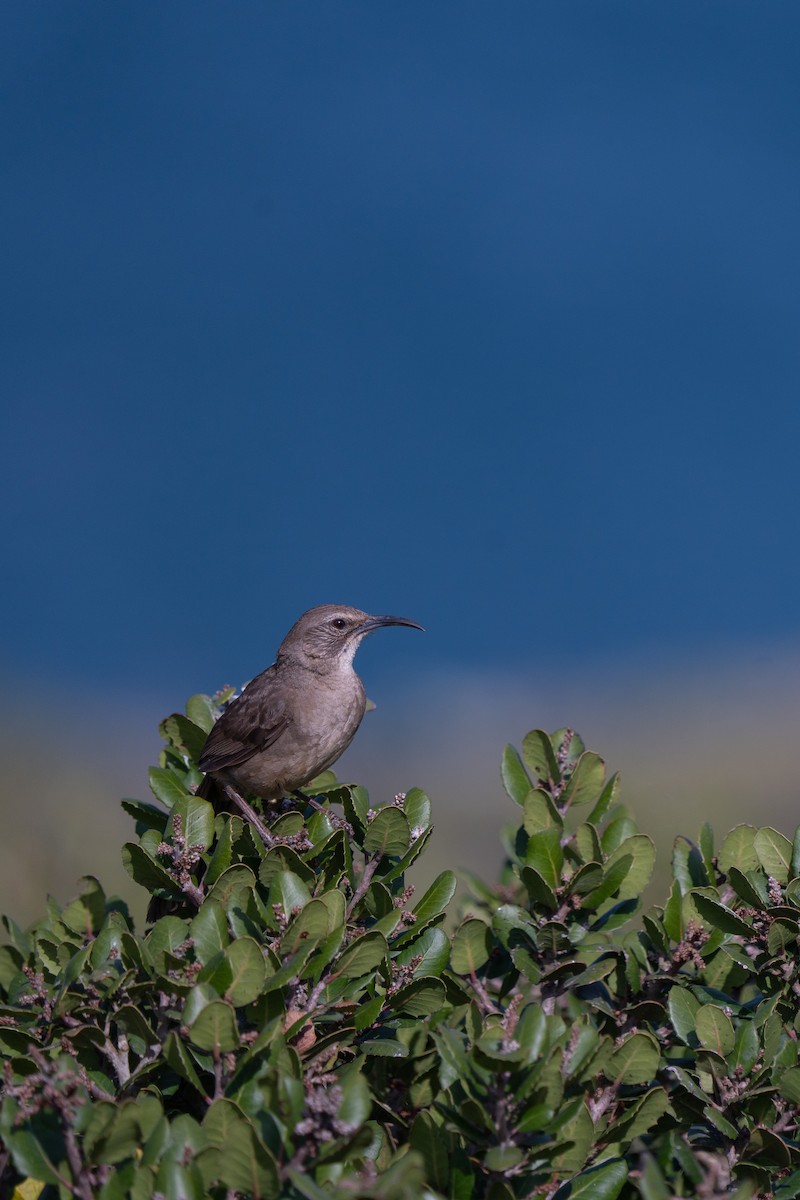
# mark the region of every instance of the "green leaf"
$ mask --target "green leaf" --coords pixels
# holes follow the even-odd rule
[[[455,893],[457,882],[454,872],[450,870],[444,870],[434,881],[417,904],[413,904],[412,908],[416,918],[416,926],[420,928],[425,924],[444,911]]]
[[[642,915],[642,922],[647,936],[658,951],[665,953],[669,951],[669,936],[665,927],[666,922],[665,917],[666,910],[662,910],[654,908]],[[678,936],[674,940],[680,940],[680,930]],[[677,884],[672,885],[677,891]]]
[[[516,905],[506,904],[496,908],[492,918],[492,928],[503,946],[509,949],[521,944],[536,947],[536,923],[527,910]]]
[[[769,953],[773,956],[779,956],[796,943],[800,929],[797,921],[781,917],[772,921],[769,928],[767,943]]]
[[[391,999],[391,1006],[398,1012],[402,1012],[415,1017],[423,1017],[439,1011],[446,1005],[446,995],[445,986],[439,978],[421,977],[414,979],[408,984],[398,990]]]
[[[421,1155],[425,1165],[427,1181],[440,1192],[445,1192],[448,1186],[450,1175],[450,1156],[448,1150],[447,1139],[440,1123],[435,1120],[432,1113],[428,1111],[422,1111],[415,1117],[409,1136],[410,1147]]]
[[[695,1019],[695,1025],[697,1036],[702,1046],[719,1054],[725,1059],[731,1052],[735,1043],[735,1036],[733,1027],[730,1017],[720,1008],[710,1003],[699,1007]]]
[[[558,1142],[553,1152],[552,1162],[559,1172],[579,1171],[587,1159],[594,1135],[594,1126],[590,1115],[583,1100],[581,1100],[573,1116],[558,1128],[557,1133]]]
[[[59,1175],[47,1152],[41,1143],[28,1128],[24,1126],[4,1133],[4,1139],[11,1153],[17,1170],[23,1175],[47,1184],[58,1185]],[[60,1148],[56,1145],[48,1146],[49,1153],[54,1153]]]
[[[331,891],[325,892],[315,899],[324,905],[328,912],[329,932],[333,932],[337,927],[345,925],[346,905],[344,895],[339,889]]]
[[[521,872],[521,879],[534,905],[542,905],[551,911],[555,911],[558,906],[558,902],[554,890],[549,887],[538,871],[529,866],[524,866]]]
[[[750,870],[746,875],[734,866],[730,866],[727,871],[731,885],[739,898],[749,906],[761,909],[766,907],[767,903],[759,888],[755,884],[751,877],[756,873]]]
[[[148,779],[150,788],[156,798],[170,810],[177,802],[186,798],[189,794],[188,790],[180,781],[174,772],[167,768],[151,767],[148,773]]]
[[[219,1180],[225,1188],[251,1197],[275,1200],[280,1192],[278,1168],[274,1157],[257,1135],[253,1126],[238,1106],[228,1099],[218,1099],[210,1107],[201,1125],[211,1145],[221,1152]]]
[[[413,787],[406,795],[403,807],[411,829],[427,829],[431,822],[431,802],[428,796],[421,789]]]
[[[594,862],[602,862],[604,857],[597,831],[593,824],[585,823],[577,827],[574,837],[574,843],[583,863]]]
[[[696,1044],[696,1016],[701,1004],[689,990],[676,983],[670,988],[667,1005],[671,1022],[679,1038],[689,1044]]]
[[[563,864],[563,853],[561,845],[559,827],[542,831],[531,838],[526,853],[526,864],[534,869],[542,878],[547,886],[555,892],[561,887],[561,871]]]
[[[286,845],[276,845],[268,851],[259,866],[259,880],[265,887],[269,888],[276,876],[285,871],[289,871],[304,883],[310,894],[315,888],[317,880],[316,872],[302,859],[296,851]],[[321,815],[315,812],[315,818]]]
[[[759,1051],[759,1042],[757,1030],[753,1021],[743,1019],[737,1023],[735,1041],[732,1057],[732,1064],[736,1067],[740,1067],[745,1074],[749,1074],[753,1069],[757,1060]]]
[[[368,813],[370,806],[368,793],[363,787],[348,785],[344,785],[329,797],[332,803],[335,800],[342,804],[346,820],[354,827],[363,830],[368,824]]]
[[[700,831],[698,842],[709,882],[714,880],[714,838],[713,829],[709,822],[705,822]]]
[[[201,1095],[205,1095],[205,1090],[197,1072],[195,1065],[185,1046],[174,1029],[167,1036],[163,1044],[162,1054],[165,1060],[176,1073],[191,1084]]]
[[[527,773],[518,753],[512,745],[508,744],[504,750],[501,765],[501,775],[504,787],[509,797],[518,804],[522,805],[533,784]]]
[[[792,845],[787,838],[776,830],[769,827],[764,827],[757,830],[753,844],[760,864],[768,876],[775,878],[780,883],[788,883],[792,851]]]
[[[603,883],[603,869],[599,862],[587,862],[580,867],[567,882],[567,890],[577,895],[584,895],[594,891]]]
[[[186,796],[173,806],[171,831],[174,839],[176,816],[181,818],[182,834],[188,847],[198,846],[204,851],[211,845],[214,835],[214,808],[207,800],[194,796]]]
[[[428,827],[410,845],[406,853],[387,870],[381,874],[381,881],[386,885],[403,876],[408,869],[422,853],[427,845],[433,833],[433,827]]]
[[[379,995],[367,1001],[356,1009],[354,1016],[354,1026],[357,1032],[362,1032],[371,1027],[375,1023],[382,1012],[385,1000],[384,995]]]
[[[312,944],[326,938],[334,928],[329,907],[321,897],[311,899],[293,921],[281,940],[282,953],[294,953],[305,944]],[[344,899],[340,891],[334,894]],[[342,921],[338,924],[343,924],[344,912],[342,912]]]
[[[164,970],[167,958],[180,946],[187,941],[190,927],[188,921],[169,915],[158,920],[153,926],[146,938],[144,944],[147,951],[155,963],[158,970]]]
[[[379,932],[369,931],[352,941],[339,957],[336,966],[336,974],[353,979],[366,975],[380,965],[388,956],[388,947],[385,937]]]
[[[271,833],[276,837],[292,837],[302,832],[306,823],[303,814],[296,810],[281,813],[271,824]]]
[[[541,788],[537,788],[529,791],[523,803],[523,826],[526,832],[532,837],[536,836],[545,831],[554,829],[558,831],[559,839],[563,828],[563,822],[548,792]]]
[[[616,1200],[628,1178],[629,1170],[627,1162],[621,1159],[613,1159],[587,1169],[574,1176],[560,1186],[553,1196],[553,1200]]]
[[[204,884],[206,889],[210,889],[225,870],[233,863],[233,844],[241,836],[244,826],[241,819],[235,816],[230,818],[224,817],[222,827],[204,876]]]
[[[235,863],[223,871],[208,894],[208,898],[212,898],[225,909],[231,899],[239,890],[244,889],[255,891],[256,880],[252,870],[243,863]]]
[[[159,727],[159,731],[163,739],[174,747],[184,759],[196,763],[200,756],[207,740],[206,732],[185,716],[177,713],[166,718]]]
[[[605,762],[594,752],[587,751],[580,756],[563,792],[560,801],[563,807],[580,805],[596,799],[602,790],[605,777]]]
[[[238,1049],[240,1042],[234,1009],[230,1004],[222,1000],[215,1000],[204,1007],[189,1028],[189,1037],[193,1044],[204,1050],[216,1055]]]
[[[151,892],[155,891],[173,897],[179,897],[181,893],[177,883],[167,871],[138,844],[129,842],[122,847],[122,860],[125,868],[133,880]]]
[[[735,1125],[724,1116],[719,1110],[709,1105],[704,1111],[703,1115],[708,1122],[726,1138],[735,1140],[739,1137],[739,1132]]]
[[[142,1141],[146,1139],[163,1117],[163,1109],[155,1096],[143,1096],[138,1098],[124,1101],[117,1109],[113,1122],[109,1125],[96,1150],[99,1161],[112,1164],[120,1162],[133,1154]]]
[[[140,836],[147,829],[155,830],[162,833],[165,822],[165,814],[163,809],[146,802],[124,798],[121,802],[122,809],[131,816],[136,823],[136,833]]]
[[[777,1080],[778,1091],[794,1105],[800,1105],[800,1067],[791,1067],[779,1076]]]
[[[628,838],[610,855],[605,868],[607,874],[611,872],[616,863],[628,856],[632,859],[631,866],[626,873],[617,893],[618,899],[622,900],[640,897],[642,892],[650,881],[655,863],[655,847],[652,839],[645,835],[638,834]]]
[[[137,1037],[145,1048],[156,1044],[157,1040],[153,1029],[140,1010],[131,1004],[124,1004],[116,1010],[115,1019],[118,1027],[126,1032],[130,1037]]]
[[[695,887],[708,885],[705,869],[699,849],[685,837],[680,836],[674,841],[672,860],[673,876],[679,883],[683,894]]]
[[[667,1094],[662,1087],[656,1087],[647,1092],[644,1096],[633,1102],[613,1124],[608,1131],[608,1135],[616,1142],[630,1143],[635,1138],[651,1132],[662,1116],[672,1111]]]
[[[216,718],[216,712],[210,697],[204,694],[193,694],[186,703],[186,714],[189,719],[206,734],[210,733]]]
[[[372,1106],[372,1100],[367,1082],[358,1071],[350,1070],[341,1077],[342,1096],[336,1118],[344,1125],[352,1129],[363,1125],[369,1117]]]
[[[611,821],[603,832],[601,838],[601,844],[605,857],[609,856],[627,839],[637,834],[637,828],[635,823],[629,816],[622,814]]]
[[[544,783],[557,784],[561,778],[561,774],[550,737],[543,730],[533,730],[526,735],[523,741],[522,752],[522,760],[528,768],[536,777]]]
[[[314,984],[319,982],[324,972],[333,961],[340,950],[345,936],[345,925],[339,925],[324,939],[316,945],[312,944],[308,950],[296,953],[301,965],[297,967],[298,978],[305,980],[309,980]],[[271,982],[268,981],[267,989],[272,990]],[[281,988],[285,985],[285,980],[280,983]]]
[[[167,1200],[207,1200],[202,1173],[196,1163],[185,1165],[171,1159],[165,1159],[160,1165],[153,1184],[154,1194]]]
[[[622,1083],[639,1084],[647,1083],[654,1079],[660,1063],[660,1046],[652,1035],[640,1031],[630,1035],[616,1048],[611,1056],[607,1070],[608,1076]]]
[[[360,1049],[365,1055],[388,1058],[409,1058],[409,1052],[408,1047],[395,1039],[375,1037],[365,1037],[360,1044]]]
[[[742,873],[759,866],[759,859],[754,844],[756,832],[755,827],[745,824],[739,824],[724,839],[718,857],[718,865],[720,870],[728,874],[732,866],[737,868]]]
[[[584,896],[582,902],[582,907],[588,910],[595,910],[609,898],[619,892],[625,880],[633,865],[633,857],[627,854],[615,860],[611,866],[607,865],[605,870],[602,884],[598,887]]]
[[[311,894],[307,885],[299,876],[290,871],[280,871],[273,877],[269,892],[268,907],[279,905],[282,909],[287,920],[291,919],[296,910],[301,911],[311,898]]]
[[[401,857],[408,850],[410,842],[410,826],[405,813],[396,807],[389,806],[379,810],[377,814],[367,827],[364,838],[363,847],[366,854],[382,857]]]
[[[491,1146],[486,1152],[484,1158],[484,1167],[487,1171],[500,1173],[511,1171],[521,1163],[524,1157],[524,1151],[519,1147],[512,1144]],[[514,1193],[507,1193],[510,1200]]]
[[[254,939],[247,937],[238,937],[225,949],[225,956],[231,968],[232,978],[226,989],[226,998],[237,1008],[249,1004],[260,995],[267,978],[267,967],[262,949]]]
[[[61,916],[63,923],[72,931],[88,937],[99,930],[104,920],[106,900],[102,887],[94,876],[86,876],[81,882],[85,885],[79,896],[64,907]]]
[[[453,939],[451,958],[451,968],[458,975],[471,975],[487,962],[491,951],[491,933],[484,922],[476,918],[468,918],[457,929]]]
[[[698,889],[694,889],[691,893],[697,912],[713,927],[726,933],[751,939],[755,936],[750,924],[717,899]]]
[[[414,969],[413,977],[439,976],[447,966],[450,955],[450,941],[446,933],[439,927],[429,927],[422,932],[420,936],[410,943],[405,943],[395,960],[401,966],[410,964],[413,959],[420,959]]]
[[[620,787],[620,778],[619,773],[615,773],[609,779],[605,785],[596,803],[586,819],[591,825],[596,826],[603,820],[618,798]]]

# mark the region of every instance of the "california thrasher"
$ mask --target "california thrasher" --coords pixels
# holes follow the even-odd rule
[[[199,759],[199,767],[206,775],[199,794],[213,797],[218,787],[240,808],[243,794],[251,793],[268,802],[292,794],[339,759],[355,735],[366,709],[365,690],[353,667],[353,657],[364,636],[381,626],[400,625],[423,629],[417,623],[397,616],[373,616],[349,606],[321,605],[304,612],[280,644],[275,663],[253,679],[238,698],[229,703],[211,730]]]

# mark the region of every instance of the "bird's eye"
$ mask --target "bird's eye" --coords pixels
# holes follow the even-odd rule
[[[331,620],[331,625],[338,630],[342,630],[346,628],[347,622],[342,618],[335,618]]]

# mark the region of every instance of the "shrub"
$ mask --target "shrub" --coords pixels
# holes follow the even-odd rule
[[[218,1197],[503,1200],[526,1197],[667,1200],[673,1196],[798,1196],[800,830],[792,842],[773,829],[738,825],[715,851],[711,829],[674,845],[672,887],[665,904],[638,915],[655,851],[618,800],[619,782],[570,730],[528,733],[520,754],[507,747],[501,773],[519,822],[504,833],[507,862],[496,886],[475,878],[460,920],[445,927],[457,881],[448,869],[417,899],[405,876],[432,836],[430,800],[417,788],[375,808],[363,789],[322,776],[310,790],[321,807],[280,813],[271,823],[268,846],[253,826],[195,796],[197,755],[215,714],[209,697],[192,697],[186,710],[161,724],[166,746],[149,782],[161,805],[124,801],[138,836],[122,850],[129,874],[170,911],[139,935],[122,900],[108,899],[95,878],[63,909],[51,901],[45,918],[24,932],[6,918],[8,944],[0,950],[0,1045],[5,1071],[0,1119],[5,1195],[54,1195],[138,1200]]]

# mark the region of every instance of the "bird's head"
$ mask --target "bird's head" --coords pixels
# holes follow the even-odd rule
[[[332,667],[349,664],[363,638],[373,630],[384,626],[399,625],[422,629],[421,625],[406,618],[391,616],[372,616],[360,610],[345,605],[320,605],[305,612],[285,637],[278,652],[278,658],[291,659],[313,666],[317,670],[327,663]]]

